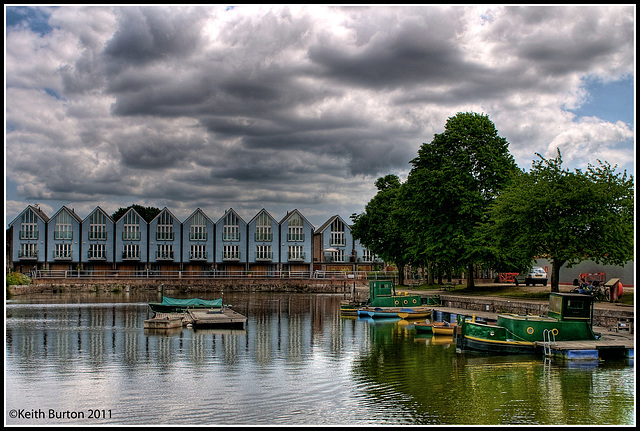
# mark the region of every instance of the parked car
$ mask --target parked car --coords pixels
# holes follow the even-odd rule
[[[521,284],[525,284],[526,286],[540,284],[547,286],[548,281],[547,272],[541,267],[533,267],[528,273],[524,274],[520,274],[515,277],[515,283],[517,287]]]

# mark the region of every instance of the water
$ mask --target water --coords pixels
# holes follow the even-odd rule
[[[30,425],[155,424],[297,425],[496,424],[635,424],[635,379],[633,362],[547,362],[537,357],[458,354],[450,339],[419,336],[406,322],[381,322],[339,316],[340,295],[272,294],[225,294],[224,301],[249,318],[245,330],[195,330],[186,328],[165,332],[143,330],[143,321],[151,315],[147,303],[158,299],[156,295],[92,294],[83,296],[51,295],[6,303],[5,423]],[[215,296],[198,295],[212,300]]]

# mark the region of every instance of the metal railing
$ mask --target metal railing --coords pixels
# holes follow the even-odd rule
[[[31,273],[32,279],[107,279],[112,280],[149,278],[150,279],[221,279],[244,278],[273,278],[306,279],[310,278],[336,280],[354,280],[387,279],[397,277],[397,272],[393,271],[382,272],[356,271],[280,271],[276,270],[264,271],[225,271],[221,270],[197,271],[169,271],[147,270],[36,270]]]

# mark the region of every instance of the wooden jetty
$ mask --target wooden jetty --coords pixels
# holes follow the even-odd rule
[[[144,321],[144,329],[168,329],[177,328],[190,325],[196,328],[200,327],[215,328],[244,329],[247,320],[246,316],[240,314],[229,308],[224,307],[220,309],[188,309],[183,312],[166,313],[156,312],[153,318]]]
[[[191,318],[194,327],[221,328],[243,328],[247,320],[246,316],[240,314],[229,308],[224,308],[220,309],[213,309],[209,310],[205,309],[189,309],[187,312]]]
[[[587,360],[610,359],[634,359],[634,335],[629,331],[612,331],[611,328],[594,327],[594,332],[601,334],[600,338],[596,340],[570,341],[551,341],[546,343],[542,342],[536,343],[544,352],[546,356],[575,360],[583,359]]]

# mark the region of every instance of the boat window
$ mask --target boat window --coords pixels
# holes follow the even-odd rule
[[[576,310],[578,309],[580,310],[584,308],[584,301],[580,300],[568,300],[567,303],[567,309],[572,309]]]

